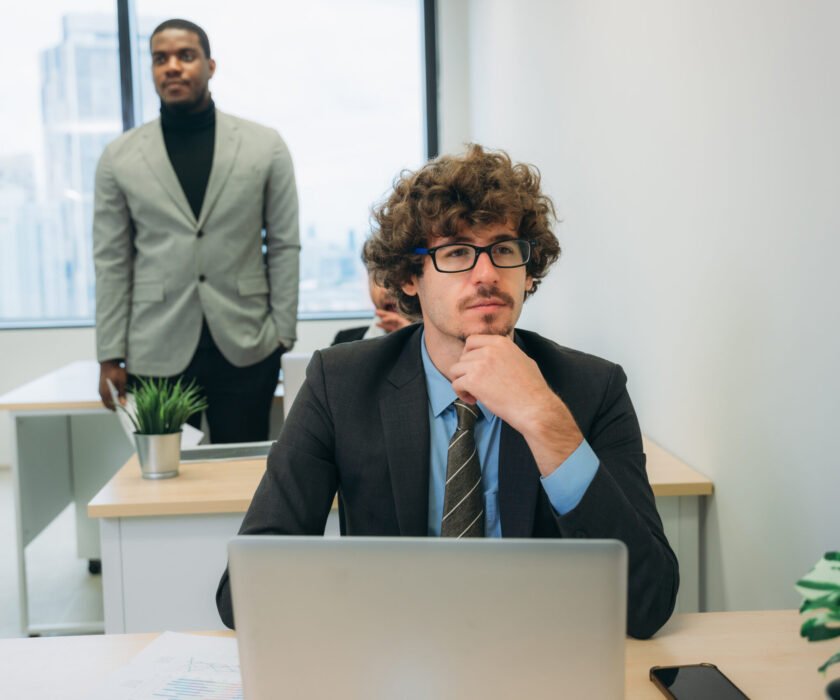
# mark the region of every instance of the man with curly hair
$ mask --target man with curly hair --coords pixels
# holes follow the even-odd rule
[[[240,533],[321,534],[334,497],[338,492],[347,535],[614,538],[624,541],[629,551],[628,633],[648,638],[664,624],[673,610],[679,582],[677,561],[665,537],[646,474],[639,425],[626,389],[626,376],[618,365],[556,344],[531,332],[514,329],[523,305],[561,253],[552,229],[554,205],[541,191],[537,168],[512,162],[506,154],[472,146],[462,156],[440,158],[398,178],[390,195],[373,211],[374,230],[364,249],[365,262],[377,281],[394,294],[403,312],[423,321],[375,340],[334,347],[314,354],[305,383],[270,454],[266,472],[243,523]],[[227,573],[216,596],[223,621],[233,626]]]

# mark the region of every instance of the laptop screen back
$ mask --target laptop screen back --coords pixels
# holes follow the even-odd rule
[[[229,547],[233,599],[245,700],[280,697],[335,698],[490,698],[623,697],[626,614],[627,558],[625,546],[617,541],[402,538],[323,538],[258,536],[234,538]]]

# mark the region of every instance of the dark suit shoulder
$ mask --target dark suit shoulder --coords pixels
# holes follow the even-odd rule
[[[336,345],[316,352],[321,374],[317,379],[323,382],[327,401],[337,401],[345,405],[350,395],[366,401],[394,390],[398,390],[423,371],[420,353],[420,344],[422,336],[422,326],[413,325],[381,337]]]

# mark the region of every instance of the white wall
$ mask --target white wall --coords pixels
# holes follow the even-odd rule
[[[559,206],[563,259],[527,308],[523,325],[534,327],[562,343],[616,360],[625,367],[644,432],[715,480],[716,492],[705,513],[703,561],[706,605],[710,610],[791,607],[799,603],[791,584],[828,549],[840,547],[840,464],[838,458],[840,328],[838,266],[840,259],[840,46],[840,3],[796,0],[638,0],[632,4],[607,0],[472,0],[464,33],[469,44],[469,110],[472,139],[541,166],[546,188]]]
[[[93,328],[0,331],[0,395],[9,391],[50,371],[79,360],[95,360],[95,344]],[[329,345],[338,329],[364,325],[364,320],[352,319],[341,321],[306,321],[298,323],[298,340],[295,346],[296,352],[310,352]],[[11,460],[10,447],[11,441],[8,412],[0,411],[0,468],[10,465]]]

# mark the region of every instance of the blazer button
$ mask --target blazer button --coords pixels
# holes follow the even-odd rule
[[[197,235],[198,239],[199,238],[203,237],[204,234],[203,230],[199,230],[196,235]]]
[[[204,274],[200,274],[198,280],[200,281],[198,282],[203,282],[206,280],[206,276]]]

